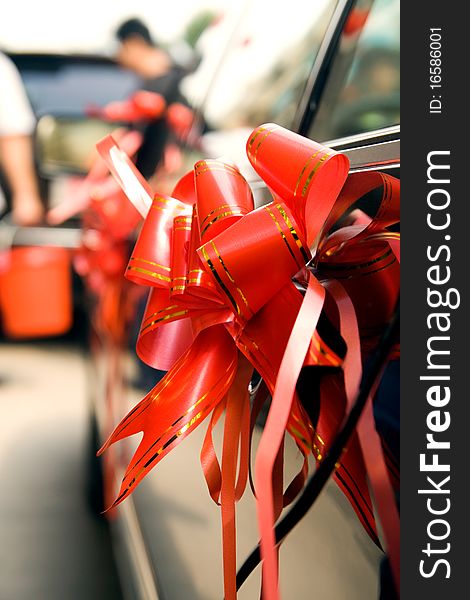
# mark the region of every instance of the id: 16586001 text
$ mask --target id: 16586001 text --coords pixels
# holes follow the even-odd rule
[[[442,64],[442,39],[441,28],[431,28],[429,34],[429,86],[432,92],[429,104],[429,114],[441,114],[442,112]]]

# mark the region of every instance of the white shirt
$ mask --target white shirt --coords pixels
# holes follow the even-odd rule
[[[21,77],[15,65],[7,56],[0,52],[0,136],[32,135],[35,127],[35,118],[25,91]],[[0,187],[0,213],[5,209],[5,200]]]
[[[32,135],[35,125],[35,118],[28,100],[21,77],[12,61],[0,51],[0,136],[21,135]]]

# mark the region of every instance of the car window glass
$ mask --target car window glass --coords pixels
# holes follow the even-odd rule
[[[399,39],[399,0],[375,0],[370,7],[371,2],[359,2],[353,10],[347,22],[340,41],[339,50],[334,63],[316,115],[309,133],[310,137],[319,141],[330,140],[379,129],[399,124],[400,120],[399,104],[400,100],[400,75],[399,64],[400,58]]]
[[[264,122],[273,121],[285,126],[291,125],[310,70],[336,5],[337,0],[317,0],[313,3],[302,0],[292,0],[288,3],[273,3],[267,0],[250,2],[223,62],[215,77],[203,108],[205,117],[212,128],[225,130],[238,127],[254,127]],[[191,95],[192,81],[185,82],[187,94]]]
[[[85,62],[79,63],[72,58],[40,57],[36,59],[18,56],[15,60],[22,76],[29,99],[37,116],[48,114],[83,114],[90,105],[103,105],[111,101],[124,99],[138,87],[138,78],[132,73],[123,69],[112,63]]]

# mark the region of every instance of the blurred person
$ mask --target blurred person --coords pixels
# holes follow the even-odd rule
[[[178,102],[184,104],[186,103],[179,89],[182,78],[188,73],[188,69],[176,63],[167,51],[160,47],[152,37],[148,28],[142,21],[136,18],[132,18],[122,23],[115,32],[119,45],[116,57],[118,62],[124,67],[133,71],[142,79],[142,90],[160,94],[168,105]],[[136,166],[145,178],[149,179],[153,176],[163,157],[164,150],[169,138],[169,127],[164,117],[151,120],[143,126],[143,141],[136,158]]]
[[[142,80],[141,90],[158,94],[164,99],[166,106],[189,107],[179,88],[181,80],[195,65],[178,63],[170,53],[160,47],[152,37],[148,28],[140,19],[132,18],[122,23],[115,32],[119,45],[116,57],[120,65],[135,72]],[[155,177],[154,187],[158,187],[158,177],[154,175],[163,162],[165,149],[170,141],[170,123],[172,114],[171,109],[159,117],[149,120],[142,125],[143,140],[136,156],[136,166],[143,176],[152,183]],[[137,360],[138,372],[134,385],[145,390],[151,389],[165,372],[153,369],[140,360]],[[137,309],[132,329],[130,343],[135,346],[147,299],[143,297]]]
[[[41,222],[44,214],[44,206],[40,197],[37,177],[35,169],[32,136],[35,126],[35,118],[28,100],[21,77],[14,64],[4,53],[0,52],[0,165],[11,195],[11,207],[13,222],[20,226],[26,226],[35,225]],[[0,213],[4,212],[7,207],[5,197],[0,187]]]

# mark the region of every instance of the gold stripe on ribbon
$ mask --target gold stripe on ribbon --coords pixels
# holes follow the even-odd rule
[[[299,262],[298,258],[294,253],[283,231],[278,221],[272,211],[270,210],[269,205],[268,205],[264,207],[275,223],[278,230],[292,257],[297,264],[300,268],[304,265]]]
[[[171,282],[171,278],[160,274],[156,272],[145,269],[138,267],[130,266],[130,264],[127,268],[127,270],[134,271],[141,273],[166,282]]]
[[[158,202],[162,203],[169,204],[171,203],[173,199],[170,199],[158,196],[155,196],[153,200],[153,203],[157,203]]]
[[[194,284],[200,283],[200,279],[198,278],[189,278],[187,283]],[[210,281],[206,281],[205,283],[204,281],[204,286],[215,287],[215,285],[214,283]]]
[[[328,360],[332,366],[339,366],[342,362],[337,355],[332,352],[328,352],[322,347],[321,341],[317,332],[315,331],[311,341],[313,345],[315,350]],[[315,357],[318,363],[317,355]]]
[[[263,127],[259,127],[256,132],[250,139],[248,144],[249,150],[251,150],[254,142],[259,135],[267,129]]]
[[[146,330],[152,327],[161,322],[163,322],[173,318],[186,315],[188,312],[187,308],[183,310],[179,311],[159,318],[152,321],[143,327],[141,328],[140,332],[141,334]]]
[[[277,127],[273,127],[272,129],[259,128],[255,135],[250,139],[249,144],[249,149],[252,153],[253,162],[256,164],[257,159],[257,155],[260,147],[265,140]],[[257,145],[253,153],[252,147],[256,139],[260,134],[263,134]]]
[[[301,171],[297,181],[296,184],[294,192],[294,198],[297,194],[297,191],[304,173],[306,170],[308,166],[315,157],[323,151],[320,149],[317,151],[308,158]]]
[[[242,315],[240,309],[235,299],[230,292],[222,280],[207,252],[205,246],[202,246],[201,251],[205,260],[213,274],[213,275],[226,294],[230,301],[234,307],[238,315]]]
[[[171,268],[152,261],[145,259],[140,258],[133,256],[131,256],[130,261],[137,261],[154,266],[161,268],[163,270],[170,272]]]
[[[222,166],[214,166],[212,167],[207,167],[203,169],[202,167],[195,168],[195,176],[196,178],[205,173],[209,171],[222,171],[230,175],[236,175],[244,181],[246,180],[241,173],[237,169],[233,168],[229,169]]]
[[[179,306],[178,304],[174,304],[164,308],[165,309],[160,309],[160,310],[148,316],[145,320],[147,320],[164,312],[166,312],[175,308],[178,308]]]
[[[209,287],[216,288],[215,284],[210,278],[209,273],[202,269],[193,269],[188,272],[188,278],[187,277],[188,284],[198,284]],[[197,274],[197,277],[189,277],[192,274]]]
[[[241,289],[237,286],[235,281],[224,262],[222,257],[218,251],[213,240],[210,242],[217,257],[229,279],[236,289],[243,301],[246,307],[251,314],[252,312],[249,307],[248,301],[247,300]]]
[[[311,446],[308,440],[295,428],[291,425],[290,424],[289,428],[292,433],[299,440],[308,448],[312,447]]]
[[[214,214],[219,211],[227,208],[229,209],[242,210],[238,205],[230,204],[224,204],[218,206],[207,214],[201,223],[201,227],[204,226],[205,222]]]
[[[218,215],[207,224],[201,232],[201,238],[207,230],[216,222],[223,218],[233,215],[243,216],[245,214],[242,212],[238,209],[238,210],[227,211],[222,213]]]
[[[309,420],[308,427],[312,432],[319,442],[324,446],[325,446],[325,442],[324,441],[319,435]],[[294,413],[291,414],[292,418],[298,423],[302,425],[304,425]]]
[[[308,188],[314,177],[317,172],[323,164],[331,154],[332,153],[326,153],[318,162],[309,174],[303,187],[301,196],[304,197]]]
[[[197,162],[194,167],[195,170],[201,169],[203,166],[214,165],[221,168],[224,168],[231,171],[239,173],[239,170],[235,166],[216,159],[204,159]]]
[[[309,253],[305,250],[299,237],[295,229],[286,212],[281,205],[282,204],[277,204],[276,207],[284,220],[290,232],[304,259],[306,264],[311,258]]]

